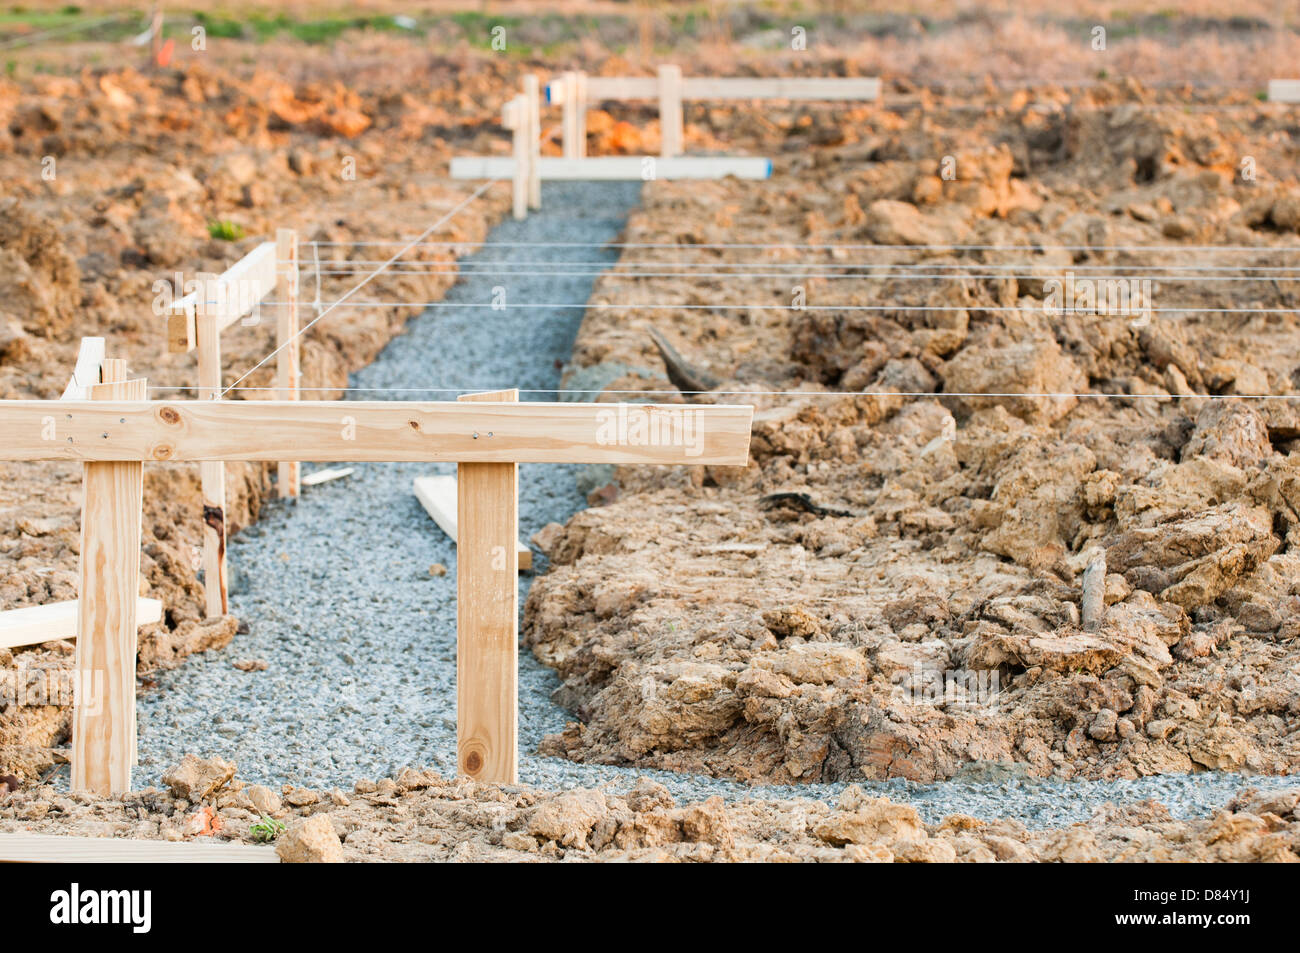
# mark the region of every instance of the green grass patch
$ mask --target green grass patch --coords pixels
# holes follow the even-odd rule
[[[210,220],[207,225],[207,229],[211,238],[218,240],[232,242],[242,240],[246,235],[245,229],[237,223],[227,220]]]
[[[249,832],[254,840],[264,843],[274,841],[285,829],[284,823],[272,818],[262,815],[259,821],[249,826]]]

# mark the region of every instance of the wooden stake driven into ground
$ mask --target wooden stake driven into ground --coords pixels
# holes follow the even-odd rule
[[[299,392],[298,245],[295,230],[278,229],[275,242],[263,242],[220,275],[205,273],[196,274],[196,289],[173,303],[167,321],[168,349],[175,354],[196,350],[200,399],[216,399],[222,392],[220,333],[256,312],[260,303],[279,287],[284,295],[276,315],[276,394],[279,400],[296,401]],[[219,616],[229,611],[226,569],[226,512],[224,467],[215,461],[201,464],[201,480],[204,505],[203,555],[206,616]],[[297,497],[300,488],[298,462],[281,460],[278,466],[277,490],[281,498]]]
[[[468,396],[457,402],[215,401],[144,401],[144,383],[97,384],[90,400],[0,401],[0,460],[79,460],[86,463],[78,674],[102,672],[103,705],[77,705],[72,750],[74,786],[108,794],[128,789],[134,752],[135,613],[139,566],[142,462],[252,460],[329,461],[450,461],[460,463],[458,494],[458,754],[460,770],[481,781],[512,782],[517,778],[517,463],[545,462],[747,466],[752,406],[518,403],[515,390]],[[124,368],[105,361],[107,381],[124,375]]]
[[[512,463],[460,463],[458,473],[457,606],[457,724],[458,770],[467,776],[513,784],[517,783],[518,559],[518,464]],[[461,401],[518,403],[518,390],[461,396]]]
[[[202,560],[207,617],[225,616],[228,610],[226,544],[225,467],[221,461],[205,461],[200,464],[201,489],[203,510],[203,547]],[[219,398],[222,389],[219,311],[215,306],[200,306],[196,317],[199,399],[209,401]],[[209,302],[215,305],[217,276],[209,274],[200,274],[199,279]]]
[[[502,120],[504,127],[512,131],[512,206],[514,219],[522,220],[527,216],[530,182],[532,174],[530,170],[531,147],[529,141],[530,122],[526,97],[520,94],[504,104]]]
[[[540,147],[541,137],[540,114],[540,83],[536,74],[526,74],[523,81],[525,98],[527,106],[529,167],[528,184],[528,207],[535,210],[541,207]]]
[[[298,400],[300,370],[298,296],[299,292],[298,245],[296,230],[278,229],[276,239],[277,285],[281,290],[282,305],[277,312],[277,399],[289,401]],[[278,464],[277,491],[280,498],[296,498],[300,492],[300,464],[295,461],[282,461]]]
[[[142,462],[87,462],[84,467],[81,530],[79,613],[75,668],[71,761],[73,788],[107,793],[129,790],[131,766],[135,763],[135,677],[142,506]],[[145,380],[127,381],[125,361],[104,360],[102,367],[103,382],[90,387],[91,400],[142,400],[146,392]],[[53,442],[58,442],[58,417],[54,418]]]

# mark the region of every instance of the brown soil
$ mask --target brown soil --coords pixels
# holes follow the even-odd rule
[[[570,757],[781,783],[899,776],[926,781],[951,777],[967,761],[1021,761],[1039,776],[1121,777],[1216,768],[1286,775],[1300,766],[1297,535],[1300,531],[1295,314],[1213,314],[1214,308],[1294,308],[1295,278],[1244,284],[1157,279],[1150,303],[1181,314],[1046,314],[1047,281],[1069,269],[1131,275],[1134,266],[1243,261],[1179,249],[1176,244],[1258,247],[1249,264],[1295,266],[1300,204],[1291,114],[1260,104],[1217,115],[1139,108],[1130,89],[1110,86],[1046,115],[1016,97],[979,115],[862,113],[834,128],[839,144],[810,152],[822,129],[767,116],[764,125],[795,144],[769,183],[652,184],[626,239],[674,246],[628,251],[623,262],[903,262],[949,277],[834,280],[805,276],[733,280],[602,277],[593,300],[614,303],[680,302],[739,306],[734,310],[593,310],[581,329],[570,380],[607,382],[607,401],[644,388],[664,399],[755,402],[753,465],[746,469],[621,468],[590,509],[542,536],[555,568],[532,587],[524,640],[565,678],[562,699],[580,718],[542,750]],[[655,327],[717,384],[717,394],[677,397],[646,328]],[[908,693],[930,674],[957,671],[998,682],[993,700],[956,695],[917,705]],[[1081,577],[1095,546],[1106,554],[1105,621],[1092,632],[1081,626]],[[916,246],[881,250],[706,249],[741,235],[765,243]],[[880,307],[881,311],[792,310],[796,284],[810,306]],[[1269,172],[1251,183],[1238,174],[1246,154]],[[954,249],[944,245],[1013,245],[1013,252]],[[764,505],[771,494],[804,494],[801,500]],[[943,155],[952,157],[956,178],[942,178]]]
[[[758,405],[752,466],[745,470],[619,469],[587,511],[541,537],[554,565],[528,599],[525,642],[563,677],[562,699],[581,719],[545,746],[550,754],[765,780],[950,777],[967,761],[1021,761],[1036,775],[1103,777],[1221,768],[1287,775],[1300,759],[1294,535],[1300,522],[1294,366],[1295,316],[1214,314],[1201,308],[1294,307],[1297,282],[1214,284],[1162,280],[1153,301],[1181,315],[1044,317],[1045,280],[1069,267],[1195,264],[1199,252],[1115,252],[1115,245],[1227,244],[1297,248],[1295,114],[1234,92],[1107,83],[1081,94],[1046,85],[1015,92],[992,80],[970,100],[922,89],[939,62],[966,76],[1025,79],[1025,38],[1064,75],[1094,75],[1094,61],[1062,27],[969,23],[932,36],[899,27],[805,57],[738,51],[720,33],[675,58],[693,72],[889,73],[905,111],[692,105],[686,147],[774,155],[778,173],[769,183],[650,184],[626,240],[675,242],[670,258],[693,262],[894,261],[954,269],[963,280],[800,280],[810,305],[898,306],[886,311],[591,311],[575,350],[570,381],[679,399],[644,328],[655,325],[693,362]],[[371,241],[416,235],[468,191],[444,176],[449,155],[504,150],[495,116],[525,65],[544,73],[582,62],[594,73],[636,70],[590,43],[562,62],[429,50],[401,37],[357,36],[344,57],[291,43],[225,44],[162,75],[114,66],[20,74],[0,85],[0,398],[55,397],[67,381],[81,335],[100,334],[153,385],[192,385],[193,358],[167,355],[151,303],[157,277],[222,269],[282,225],[308,240]],[[803,801],[675,806],[649,782],[627,800],[584,791],[555,794],[404,775],[341,796],[302,791],[286,798],[285,820],[327,810],[349,857],[713,859],[1295,859],[1297,794],[1239,799],[1210,821],[1177,822],[1152,803],[1103,811],[1085,825],[1043,834],[962,817],[925,827],[910,809],[848,793],[837,809]],[[67,742],[68,707],[10,705],[0,710],[0,771],[24,786],[0,805],[4,828],[185,838],[195,805],[155,791],[102,800],[38,785]],[[141,592],[164,600],[165,622],[141,632],[141,676],[237,637],[237,619],[203,620],[193,558],[201,540],[196,467],[148,469]],[[75,596],[79,470],[63,465],[0,464],[0,609]],[[400,330],[411,309],[360,309],[328,317],[304,338],[304,387],[338,387]],[[1148,40],[1116,45],[1109,70],[1174,80],[1193,59],[1227,84],[1258,84],[1294,58],[1289,38],[1254,56],[1198,38],[1186,59],[1154,57]],[[595,301],[791,304],[790,279],[634,279],[602,278]],[[654,151],[659,141],[652,106],[592,112],[591,152]],[[997,672],[1000,696],[909,705],[905,694],[920,670]],[[690,245],[734,241],[897,245],[1010,244],[1023,254],[917,248],[910,252],[706,251]],[[271,489],[268,467],[228,466],[231,530],[255,520]],[[434,300],[452,281],[448,275],[384,275],[361,300]],[[475,242],[503,213],[508,196],[497,188],[432,237]],[[243,327],[223,340],[228,381],[271,351],[271,329]],[[1107,555],[1102,625],[1082,626],[1082,573],[1098,547]],[[69,643],[0,652],[0,671],[70,667]],[[212,800],[237,840],[255,818],[236,784]],[[955,392],[1115,393],[1106,399],[952,397]],[[236,220],[249,236],[234,244],[209,238],[208,220]],[[1032,264],[1016,278],[978,278],[1004,262]],[[1295,255],[1259,254],[1253,265],[1294,265]],[[339,246],[337,258],[373,259],[373,249]],[[356,280],[324,280],[324,302]],[[1241,181],[1242,158],[1252,158],[1259,180]]]
[[[194,356],[166,354],[163,321],[152,312],[155,279],[222,270],[280,227],[296,227],[301,241],[382,241],[416,236],[469,194],[465,184],[446,180],[450,152],[490,151],[499,136],[490,110],[465,110],[471,96],[489,103],[517,84],[513,63],[430,57],[408,44],[371,39],[346,66],[319,52],[259,47],[269,61],[291,54],[309,78],[292,85],[277,75],[243,65],[239,54],[192,60],[184,69],[160,74],[98,69],[74,77],[35,76],[23,84],[0,81],[0,224],[0,398],[57,398],[71,373],[81,335],[99,335],[153,386],[195,386]],[[179,664],[188,653],[229,644],[239,624],[234,618],[204,619],[196,567],[202,529],[197,467],[157,465],[146,469],[141,593],[163,600],[165,619],[141,630],[139,674]],[[61,464],[0,464],[0,609],[71,598],[76,596],[80,468]],[[303,388],[342,387],[348,372],[368,363],[418,308],[338,309],[305,334],[302,348]],[[69,730],[67,705],[9,705],[0,712],[0,763],[23,777],[37,777],[51,765]],[[352,301],[434,301],[455,278],[452,254],[420,247],[403,260],[445,262],[446,272],[386,274],[367,285]],[[227,527],[234,533],[254,519],[271,492],[271,466],[227,464]],[[230,385],[274,349],[274,312],[265,321],[223,334],[224,379]],[[478,242],[507,207],[509,189],[493,188],[429,239]],[[56,643],[13,652],[0,649],[0,669],[69,669],[72,644]],[[324,268],[332,260],[381,261],[397,249],[343,245],[321,250]],[[360,280],[360,274],[322,277],[320,299],[329,303]],[[235,221],[249,234],[237,243],[209,238],[208,221]],[[309,301],[315,294],[312,257],[304,250],[303,293]],[[269,386],[273,361],[240,386]],[[45,155],[55,156],[53,182],[40,176]],[[269,397],[266,391],[240,389],[231,398]],[[404,76],[403,93],[392,93],[396,74]],[[308,395],[327,400],[338,391],[319,390]]]
[[[1294,862],[1300,859],[1300,789],[1245,790],[1209,819],[1175,820],[1164,805],[1152,800],[1126,806],[1104,805],[1087,821],[1062,829],[1028,830],[1015,819],[985,820],[955,814],[936,824],[924,824],[913,807],[867,796],[851,785],[834,805],[808,800],[724,802],[720,797],[678,806],[664,786],[644,778],[624,798],[588,788],[555,793],[442,778],[435,773],[407,769],[395,779],[358,782],[352,792],[285,787],[279,792],[235,780],[200,798],[189,788],[145,790],[110,799],[40,787],[0,798],[0,830],[114,838],[259,843],[249,828],[273,819],[284,825],[280,849],[285,859],[408,862],[450,861],[849,862]],[[305,841],[315,850],[290,850],[305,819],[323,814],[334,833]]]

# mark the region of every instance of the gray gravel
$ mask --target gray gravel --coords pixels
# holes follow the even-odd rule
[[[361,464],[352,477],[306,490],[297,505],[272,504],[261,521],[229,542],[236,581],[231,610],[251,627],[225,650],[194,655],[139,701],[140,759],[134,786],[157,785],[163,771],[187,752],[229,757],[247,782],[350,788],[354,780],[396,774],[403,766],[434,767],[449,775],[455,770],[455,550],[412,496],[412,477],[455,470],[452,466],[421,464]],[[355,388],[555,388],[582,316],[580,308],[540,311],[439,308],[418,318],[351,382]],[[915,804],[929,821],[957,812],[985,817],[1014,816],[1033,828],[1084,820],[1100,802],[1158,798],[1180,816],[1204,815],[1251,781],[1232,775],[1169,776],[1116,783],[1042,782],[996,768],[971,771],[969,778],[926,787],[902,781],[863,784],[864,788]],[[643,775],[662,781],[680,798],[836,797],[845,785],[759,787],[643,769],[581,765],[535,755],[543,734],[561,730],[570,716],[549,699],[559,680],[525,651],[520,658],[521,781],[550,790],[602,784],[621,791]],[[544,212],[498,226],[491,241],[612,241],[639,197],[639,184],[555,184],[545,185]],[[520,521],[525,537],[551,521],[563,522],[585,504],[576,487],[577,467],[523,464],[520,477]],[[590,279],[477,274],[461,281],[447,294],[447,302],[488,302],[499,284],[512,301],[586,302],[591,290]],[[593,249],[488,247],[472,259],[502,263],[543,260],[614,260],[617,254]],[[269,669],[245,674],[231,665],[237,659],[265,659]],[[358,399],[397,398],[433,395],[354,393]],[[446,576],[430,577],[429,565],[440,562],[449,569]],[[531,577],[520,576],[521,606]]]

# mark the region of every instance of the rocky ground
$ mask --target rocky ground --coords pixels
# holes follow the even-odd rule
[[[1044,112],[1018,94],[977,115],[863,113],[835,131],[837,144],[807,152],[807,133],[768,183],[652,184],[626,240],[669,245],[625,250],[627,277],[603,276],[579,336],[568,381],[614,401],[645,388],[663,399],[756,403],[753,464],[745,470],[620,468],[587,511],[540,537],[555,567],[531,590],[524,640],[566,680],[560,696],[579,717],[542,749],[563,756],[772,782],[949,777],[970,761],[1021,762],[1038,776],[1109,778],[1218,768],[1287,775],[1300,766],[1297,510],[1297,290],[1300,215],[1295,118],[1278,107],[1243,103],[1210,114],[1162,109],[1138,87],[1121,83]],[[1052,282],[1067,275],[1155,275],[1122,313],[1051,311]],[[648,330],[666,337],[690,366],[668,369]],[[963,679],[937,700],[916,696],[945,672]],[[712,248],[742,235],[780,248]],[[1085,570],[1095,560],[1092,616],[1085,602]],[[689,278],[636,278],[634,270],[674,271]],[[1268,173],[1243,180],[1243,156]],[[852,264],[891,264],[875,274]]]
[[[627,267],[747,264],[775,277],[602,277],[593,303],[690,303],[692,309],[590,310],[565,378],[576,391],[652,390],[660,400],[751,400],[760,408],[748,470],[601,472],[590,510],[537,536],[553,564],[527,600],[525,643],[560,674],[574,724],[542,745],[546,754],[779,783],[893,777],[946,779],[971,763],[1014,763],[1036,776],[1106,778],[1221,768],[1285,776],[1300,758],[1294,535],[1299,524],[1294,314],[1212,310],[1295,307],[1300,198],[1295,113],[1251,98],[1269,67],[1207,30],[1186,41],[1231,89],[1160,88],[1149,39],[1113,45],[1112,76],[1145,65],[1148,84],[1105,79],[1083,91],[1042,84],[1017,90],[1026,42],[1055,64],[1099,75],[1063,26],[965,22],[931,35],[908,21],[805,59],[731,43],[722,30],[675,58],[698,71],[886,73],[899,109],[690,106],[687,148],[773,155],[777,171],[770,183],[650,183],[625,240],[675,246],[624,250]],[[220,44],[163,72],[125,66],[116,47],[91,66],[30,59],[0,83],[0,397],[54,397],[67,381],[80,335],[99,334],[154,385],[191,385],[192,359],[165,354],[152,283],[177,271],[220,270],[283,225],[310,241],[384,240],[418,233],[467,193],[444,176],[450,154],[505,150],[496,116],[523,69],[554,70],[543,54],[500,56],[365,33],[350,39],[347,56],[289,41]],[[847,793],[838,809],[801,802],[671,805],[650,785],[633,797],[501,789],[419,775],[253,803],[236,782],[200,797],[150,792],[109,800],[54,793],[40,783],[67,744],[67,705],[8,705],[0,709],[0,768],[20,791],[0,803],[5,828],[198,837],[216,816],[235,838],[263,811],[291,822],[326,811],[346,857],[503,856],[884,859],[1085,859],[1294,859],[1295,794],[1240,799],[1210,820],[1171,820],[1157,804],[1118,807],[1069,830],[1028,833],[1011,821],[922,824],[911,808]],[[201,538],[196,469],[154,466],[147,475],[142,593],[164,600],[166,619],[141,633],[140,678],[236,638],[240,619],[203,620],[194,556]],[[79,472],[61,465],[0,465],[0,608],[74,597]],[[314,327],[304,342],[304,387],[338,387],[399,331],[412,310],[368,308]],[[1050,280],[1065,273],[1126,274],[1155,265],[1151,314],[1047,314]],[[653,107],[593,112],[592,153],[657,149]],[[253,521],[272,487],[266,467],[228,466],[231,529]],[[386,275],[365,290],[370,301],[435,300],[454,278],[453,274]],[[475,242],[504,211],[507,196],[497,188],[434,237]],[[938,61],[982,77],[985,53],[1008,76],[962,97],[925,84]],[[271,350],[271,330],[259,324],[223,340],[229,381]],[[71,644],[0,652],[3,673],[68,670]],[[619,74],[629,65],[590,42],[557,63]],[[840,281],[825,267],[867,262],[921,267]],[[704,249],[735,242],[877,246],[871,249]],[[654,327],[685,356],[673,382],[647,328]],[[945,671],[968,679],[935,700],[922,689]],[[343,244],[323,257],[374,259],[373,249]],[[325,302],[356,279],[324,276]],[[1205,245],[1250,246],[1248,256],[1200,251]],[[1205,274],[1268,279],[1206,283]],[[223,241],[226,222],[247,236]]]
[[[814,800],[724,802],[721,796],[679,805],[663,785],[645,778],[623,796],[592,788],[557,792],[484,784],[408,769],[394,778],[358,781],[351,791],[285,786],[280,791],[239,781],[234,763],[190,756],[164,775],[164,786],[109,799],[37,786],[0,799],[0,830],[179,841],[274,842],[282,862],[442,861],[873,862],[1294,862],[1300,859],[1300,789],[1247,789],[1209,818],[1177,821],[1158,801],[1103,806],[1086,822],[1059,829],[1030,830],[1014,819],[988,821],[959,814],[926,824],[913,807],[866,795],[851,785],[833,806]]]

